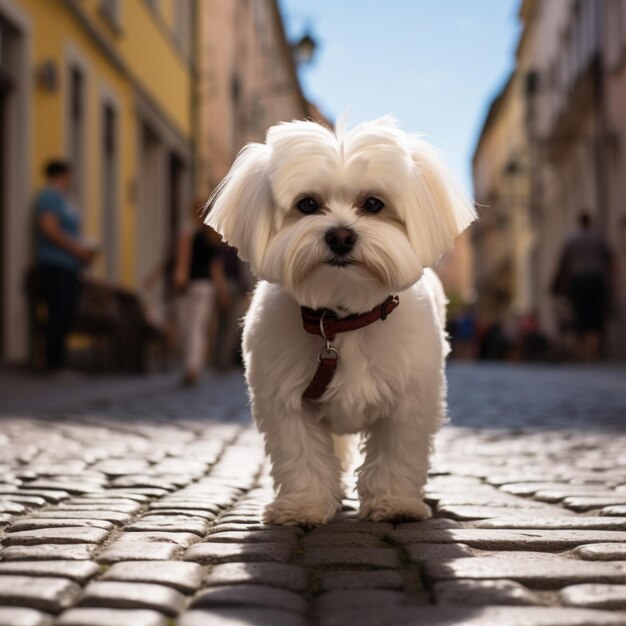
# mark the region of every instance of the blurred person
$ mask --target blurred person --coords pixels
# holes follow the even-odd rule
[[[511,345],[503,324],[499,319],[495,319],[486,323],[481,330],[479,346],[479,355],[481,360],[505,360],[509,354]]]
[[[539,318],[536,312],[531,310],[521,314],[518,318],[518,332],[519,354],[520,358],[525,361],[545,361],[549,356],[549,342],[546,334],[542,331]]]
[[[167,356],[175,354],[179,341],[179,324],[176,298],[177,292],[175,285],[175,276],[179,243],[176,238],[172,237],[166,248],[164,256],[145,277],[142,282],[142,287],[144,291],[144,300],[155,300],[153,292],[158,289],[162,288],[162,298],[164,306],[162,317],[162,323],[157,325],[162,327],[165,333]],[[151,307],[147,307],[146,315],[153,322],[158,322],[158,316]]]
[[[224,271],[224,262],[219,253],[221,241],[216,232],[203,224],[200,208],[203,202],[194,202],[192,209],[192,223],[185,228],[179,238],[174,279],[174,284],[178,293],[185,294],[182,306],[182,316],[184,376],[181,383],[185,386],[193,386],[198,382],[206,357],[209,324],[215,307],[216,299],[221,310],[229,310],[231,305],[229,293]]]
[[[592,227],[591,216],[586,212],[582,212],[579,217],[577,230],[570,235],[564,244],[560,256],[556,276],[553,282],[552,291],[554,295],[564,295],[569,300],[574,318],[574,326],[579,342],[579,353],[585,359],[599,359],[601,351],[602,341],[611,293],[611,284],[613,268],[613,255],[604,237]]]
[[[46,366],[49,372],[60,372],[66,365],[66,341],[74,316],[80,292],[80,270],[92,264],[96,251],[80,239],[81,225],[80,217],[70,200],[71,178],[71,165],[63,160],[52,160],[45,166],[46,184],[36,197],[34,205],[35,219],[35,249],[37,281],[48,310],[45,333],[46,343]]]
[[[242,263],[239,259],[235,248],[223,243],[220,250],[220,256],[223,262],[229,297],[231,306],[227,309],[218,306],[218,317],[214,356],[214,365],[217,370],[225,371],[233,367],[241,362],[240,355],[241,322],[249,303],[248,293],[253,289],[254,279],[247,264]]]

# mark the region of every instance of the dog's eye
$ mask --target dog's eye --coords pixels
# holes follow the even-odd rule
[[[309,214],[313,213],[318,210],[320,206],[318,202],[315,198],[311,197],[305,197],[298,201],[296,205],[301,212],[305,214]]]
[[[375,197],[369,197],[362,203],[362,209],[369,213],[377,213],[381,211],[384,207],[384,203],[379,199]]]

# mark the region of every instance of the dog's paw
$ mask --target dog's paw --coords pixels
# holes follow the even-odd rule
[[[414,521],[426,519],[432,517],[432,512],[429,506],[420,499],[398,498],[391,498],[384,498],[367,500],[362,502],[359,513],[359,518],[375,521],[387,521],[395,523],[410,521]]]
[[[304,497],[280,496],[274,500],[271,504],[266,507],[264,515],[264,521],[268,524],[277,524],[293,526],[317,526],[325,524],[331,520],[337,512],[340,503],[329,500],[319,501],[312,501]]]

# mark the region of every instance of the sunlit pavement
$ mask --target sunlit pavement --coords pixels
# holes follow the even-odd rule
[[[244,383],[239,375],[208,375],[197,389],[180,390],[173,375],[131,380],[104,379],[60,386],[15,374],[0,374],[0,527],[0,625],[126,626],[299,625],[404,624],[502,626],[626,625],[626,370],[622,367],[475,365],[453,363],[449,371],[451,423],[442,430],[427,495],[436,515],[431,521],[395,525],[356,521],[354,499],[346,498],[343,511],[328,527],[309,529],[263,526],[260,512],[271,496],[261,442],[249,420]]]

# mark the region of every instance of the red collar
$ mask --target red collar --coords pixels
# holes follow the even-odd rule
[[[318,356],[319,365],[311,382],[303,393],[303,398],[309,400],[318,400],[326,390],[334,375],[339,358],[339,351],[331,345],[337,334],[363,328],[379,320],[384,320],[399,304],[399,297],[395,295],[389,297],[383,302],[367,312],[340,318],[331,310],[327,309],[315,310],[301,306],[303,326],[306,332],[320,336],[324,339],[325,344]]]
[[[384,321],[389,314],[399,305],[399,299],[396,295],[389,297],[382,303],[365,313],[355,314],[346,317],[340,318],[330,309],[315,310],[305,307],[301,307],[301,312],[304,329],[308,332],[320,336],[329,341],[333,341],[337,333],[341,333],[359,329],[374,323],[380,319]]]

